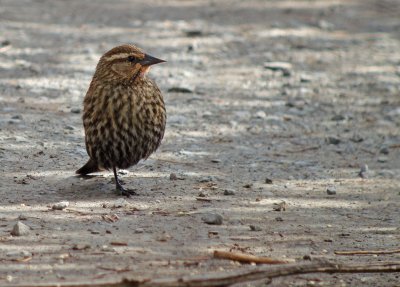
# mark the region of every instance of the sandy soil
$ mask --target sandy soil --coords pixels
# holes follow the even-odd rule
[[[335,250],[395,249],[400,245],[400,2],[395,0],[377,1],[326,0],[306,1],[199,1],[99,1],[0,0],[0,158],[1,162],[0,211],[0,286],[55,282],[110,281],[125,277],[148,278],[224,272],[245,267],[237,263],[212,258],[212,250],[234,250],[256,255],[295,259],[299,262],[321,258],[344,263],[390,261],[400,260],[400,254],[377,256],[336,256]],[[98,59],[107,49],[122,43],[135,43],[153,55],[168,60],[167,64],[153,68],[151,73],[164,93],[168,114],[168,125],[161,148],[150,159],[121,174],[126,185],[137,190],[139,196],[122,201],[114,192],[111,173],[103,173],[89,179],[76,178],[73,172],[87,160],[81,117],[82,101]],[[400,278],[394,274],[320,275],[295,276],[274,280],[270,286],[399,286]],[[201,218],[208,212],[223,215],[223,225],[207,225]],[[9,233],[19,220],[30,228],[29,235],[13,236]],[[69,208],[62,210],[52,210],[52,205],[61,201],[69,201]],[[268,68],[268,62],[289,62],[289,67]],[[286,211],[274,211],[274,203],[286,202]],[[370,168],[360,177],[360,168],[366,165]],[[172,88],[185,88],[188,93],[174,92]],[[262,286],[258,281],[244,286]],[[337,193],[328,196],[327,189]],[[177,180],[169,179],[172,172]]]

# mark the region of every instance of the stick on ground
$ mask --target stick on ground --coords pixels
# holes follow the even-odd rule
[[[151,279],[152,278],[139,280],[134,278],[125,278],[117,282],[103,282],[99,283],[87,282],[66,283],[40,284],[18,285],[18,287],[78,287],[137,287],[227,287],[239,283],[270,279],[281,277],[301,274],[316,273],[367,273],[400,272],[400,262],[385,262],[377,264],[354,264],[350,265],[344,264],[336,264],[325,261],[326,262],[302,263],[289,264],[281,266],[259,266],[236,270],[229,273],[213,273],[205,275],[186,277]]]
[[[391,254],[400,253],[400,249],[396,249],[398,250],[364,250],[346,251],[335,251],[334,253],[337,255],[378,255]]]
[[[267,264],[283,264],[293,262],[293,261],[284,260],[280,260],[267,257],[260,257],[248,254],[240,253],[229,252],[225,251],[221,251],[215,250],[214,253],[214,258],[231,260],[246,263]]]

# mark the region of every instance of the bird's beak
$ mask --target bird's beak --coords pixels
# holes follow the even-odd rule
[[[154,57],[147,54],[145,54],[145,58],[138,62],[143,66],[148,66],[164,62],[167,62],[164,60],[162,60]]]

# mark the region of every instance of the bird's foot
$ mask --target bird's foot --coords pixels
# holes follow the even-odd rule
[[[124,188],[120,183],[116,185],[116,190],[118,194],[124,196],[128,197],[136,195],[139,195],[134,191],[136,190],[128,189]]]

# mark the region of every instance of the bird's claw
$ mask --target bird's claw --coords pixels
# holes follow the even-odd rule
[[[121,194],[120,195],[128,197],[138,195],[135,191],[135,190],[130,189],[126,189],[121,185],[117,185],[116,188],[117,193]]]

